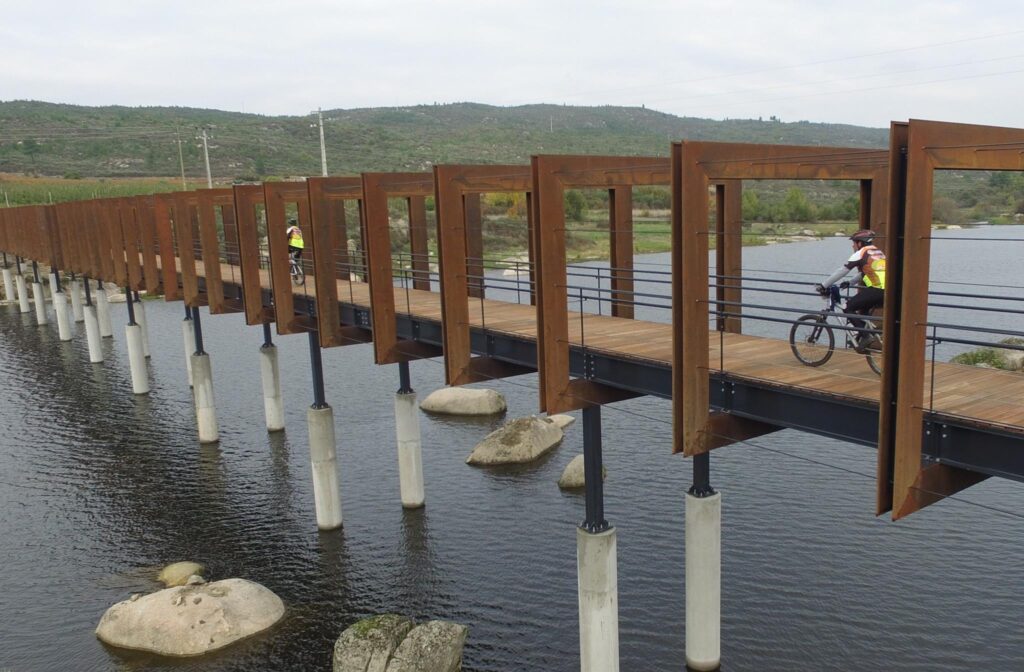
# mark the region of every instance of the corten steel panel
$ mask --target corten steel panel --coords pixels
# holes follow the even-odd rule
[[[121,198],[104,198],[103,209],[107,231],[110,257],[112,261],[112,277],[110,281],[122,288],[128,285],[128,276],[127,263],[125,257],[125,243],[122,223]]]
[[[143,282],[145,290],[150,294],[159,294],[161,290],[160,274],[157,262],[157,241],[154,210],[155,200],[153,196],[138,196],[133,199],[139,231],[139,240],[143,272]]]
[[[173,194],[154,194],[153,199],[153,215],[155,232],[159,253],[161,271],[160,275],[165,301],[174,301],[182,298],[181,289],[179,282],[176,261],[177,257],[174,238],[173,223],[174,211],[176,205]]]
[[[299,314],[296,310],[295,294],[308,295],[308,288],[315,283],[313,270],[308,261],[313,255],[313,239],[309,236],[309,241],[303,251],[303,267],[306,272],[306,286],[295,288],[292,284],[287,239],[287,206],[292,204],[296,208],[298,225],[304,233],[310,231],[309,199],[307,186],[304,182],[270,182],[264,184],[270,271],[275,307],[275,319],[278,334],[285,335],[307,332],[318,329],[315,315]]]
[[[673,144],[672,162],[674,195],[672,219],[673,241],[673,399],[674,451],[689,456],[709,451],[714,431],[709,423],[709,360],[708,239],[708,188],[718,180],[767,179],[833,179],[872,180],[872,192],[885,193],[885,188],[874,189],[888,179],[888,151],[841,148],[685,141]]]
[[[413,340],[399,340],[397,335],[394,283],[388,203],[388,198],[424,198],[433,194],[433,175],[418,173],[364,173],[362,177],[363,185],[363,197],[364,231],[367,255],[367,273],[370,292],[375,360],[376,364],[388,364],[424,357],[436,356],[437,352],[433,347],[425,347]]]
[[[263,185],[237,185],[233,187],[243,290],[243,300],[247,325],[258,325],[275,321],[273,306],[263,306],[263,274],[260,269],[265,267],[267,254],[262,248],[260,226],[260,218],[266,213]],[[269,284],[269,267],[265,272]]]
[[[643,185],[667,185],[670,177],[670,164],[668,159],[648,157],[551,156],[532,156],[533,187],[532,192],[534,242],[536,255],[538,344],[538,366],[540,377],[540,409],[549,413],[560,413],[623,398],[625,393],[585,379],[571,379],[569,373],[569,350],[564,199],[565,188],[619,188]]]
[[[741,305],[742,296],[742,183],[738,180],[731,180],[726,183],[715,184],[716,210],[716,275],[715,282],[716,298],[720,315],[717,320],[716,329],[729,333],[742,333]]]
[[[142,271],[139,227],[133,199],[129,198],[121,198],[118,204],[120,215],[123,245],[127,271],[127,286],[132,290],[137,291],[145,289],[143,282]]]
[[[183,300],[189,307],[199,307],[207,304],[207,295],[200,287],[196,266],[196,252],[199,247],[199,242],[196,235],[198,231],[198,196],[196,192],[176,192],[170,195],[173,203],[172,220],[174,236],[177,244],[177,255],[180,266]]]
[[[634,289],[633,270],[633,248],[634,242],[632,208],[632,187],[616,187],[609,190],[610,240],[611,306],[612,316],[630,319],[634,318],[633,293]]]
[[[241,298],[233,286],[231,297],[226,296],[222,265],[227,263],[227,251],[220,243],[221,235],[218,231],[218,213],[220,217],[220,227],[226,240],[228,229],[235,230],[234,203],[234,191],[230,188],[198,190],[198,204],[200,239],[207,297],[211,314],[219,314],[239,312],[243,309]],[[230,276],[226,279],[234,285],[241,286],[240,271],[229,267]]]
[[[530,192],[533,177],[528,166],[502,165],[477,166],[445,165],[434,167],[435,200],[438,228],[439,269],[441,291],[443,346],[447,384],[459,385],[506,375],[517,375],[523,371],[517,367],[499,367],[491,357],[471,357],[468,301],[472,297],[482,297],[484,288],[476,279],[483,275],[483,253],[480,208],[480,193]]]
[[[428,237],[426,216],[425,197],[417,195],[405,198],[409,217],[409,231],[412,285],[414,289],[430,291],[431,287],[429,265]]]
[[[922,426],[925,416],[924,384],[926,371],[926,358],[931,225],[932,219],[934,171],[943,169],[992,170],[1024,170],[1024,129],[1017,129],[911,120],[908,125],[904,229],[898,353],[887,353],[897,362],[896,383],[892,508],[894,521],[977,482],[977,475],[940,464],[922,466]],[[880,435],[885,428],[880,422]]]
[[[361,273],[362,262],[352,263],[359,257],[348,250],[349,228],[345,213],[346,203],[353,202],[361,209],[362,181],[360,177],[320,177],[307,179],[309,201],[314,273],[320,347],[334,347],[369,342],[371,335],[369,330],[342,323],[338,300],[352,300],[353,273]],[[362,239],[361,222],[357,222],[353,229],[358,240]],[[347,285],[347,293],[343,297],[339,291],[339,281]]]

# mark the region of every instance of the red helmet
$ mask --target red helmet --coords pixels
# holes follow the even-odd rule
[[[873,230],[864,229],[858,231],[850,237],[851,241],[867,244],[871,244],[877,235]]]

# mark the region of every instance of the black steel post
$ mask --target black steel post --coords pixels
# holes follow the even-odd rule
[[[265,322],[262,324],[263,330],[263,335],[264,341],[262,347],[270,347],[273,345],[271,331],[269,322]]]
[[[85,288],[85,294],[86,306],[92,306],[90,286],[90,280],[87,278],[85,278],[84,286]]]
[[[194,354],[199,355],[205,354],[202,335],[201,320],[199,307],[192,307],[192,311],[193,329],[194,333],[196,350]]]
[[[137,291],[134,292],[134,297],[136,302],[141,302],[140,293]]]
[[[408,394],[414,391],[411,385],[411,381],[409,365],[407,361],[399,361],[400,387],[397,393],[402,394]]]
[[[601,426],[601,406],[595,405],[585,407],[582,412],[584,456],[585,492],[585,507],[586,517],[581,526],[588,533],[597,533],[605,531],[610,527],[604,516]]]
[[[21,275],[22,274],[21,265],[21,257],[16,255],[16,259],[15,263],[16,267],[16,271],[17,275]]]
[[[126,302],[128,314],[128,326],[136,326],[134,303],[132,297],[132,293],[129,288],[126,288]]]
[[[710,496],[716,493],[710,483],[710,451],[693,456],[693,484],[689,490],[689,494],[701,498]]]
[[[313,386],[314,400],[312,408],[317,409],[328,408],[325,396],[325,391],[322,362],[317,330],[308,332],[309,341],[311,368],[313,379]]]
[[[190,307],[186,304],[183,304],[185,313],[185,320],[191,320],[192,318],[191,311]]]
[[[62,293],[63,291],[62,285],[60,279],[60,273],[59,269],[53,269],[53,273],[55,280],[56,286],[51,290],[58,293]]]
[[[40,281],[38,270],[38,265],[36,261],[32,261],[32,266],[34,277],[34,282],[38,284]]]
[[[8,268],[8,262],[6,252],[2,252],[3,258],[3,268]]]

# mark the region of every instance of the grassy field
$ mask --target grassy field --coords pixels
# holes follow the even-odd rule
[[[0,205],[12,206],[72,201],[103,197],[130,196],[182,190],[181,179],[167,178],[125,178],[109,179],[105,178],[75,179],[48,177],[35,177],[0,173]],[[193,182],[188,183],[189,190],[205,186],[205,182]]]

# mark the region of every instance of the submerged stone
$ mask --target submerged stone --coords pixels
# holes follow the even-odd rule
[[[474,449],[466,461],[474,465],[492,465],[526,463],[537,459],[558,445],[563,437],[563,432],[555,423],[535,416],[531,416],[514,420],[488,435]]]
[[[385,614],[360,620],[345,630],[335,643],[333,658],[333,672],[386,672],[393,653],[414,625],[410,619],[396,614]]]
[[[499,392],[489,389],[476,389],[460,387],[447,387],[435,391],[426,397],[420,404],[420,408],[424,411],[438,414],[472,416],[503,414],[507,409],[506,399]]]

